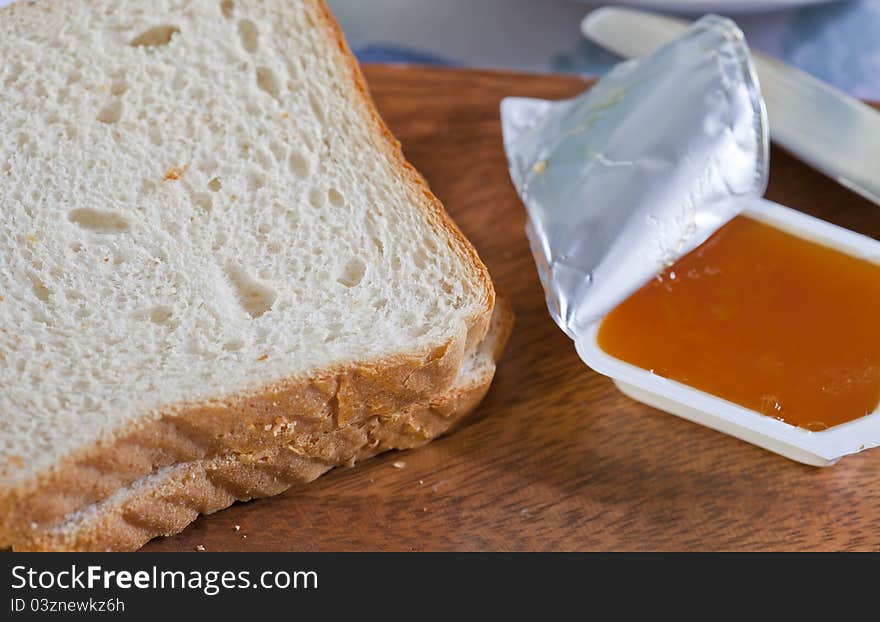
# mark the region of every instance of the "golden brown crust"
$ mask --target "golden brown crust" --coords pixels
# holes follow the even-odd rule
[[[0,491],[0,545],[27,542],[35,534],[55,524],[72,511],[109,497],[117,490],[163,467],[198,460],[208,460],[247,448],[251,452],[265,442],[256,431],[280,421],[313,434],[324,433],[403,410],[414,403],[449,390],[461,364],[485,336],[496,298],[490,277],[475,250],[456,227],[420,175],[406,161],[398,144],[381,119],[368,93],[365,80],[324,0],[312,0],[317,18],[337,45],[339,65],[349,70],[354,101],[360,105],[366,122],[376,131],[377,145],[423,198],[427,216],[438,230],[446,232],[451,249],[471,268],[476,286],[485,293],[484,307],[446,343],[427,351],[324,370],[308,378],[293,378],[212,401],[174,406],[144,418],[135,429],[121,431],[78,453],[59,461],[53,469],[19,486]]]
[[[491,374],[481,383],[459,392],[437,405],[410,409],[409,413],[385,418],[373,417],[357,425],[334,431],[322,439],[318,451],[325,455],[303,456],[290,446],[268,447],[253,452],[241,453],[177,465],[155,476],[156,483],[138,482],[136,493],[115,507],[109,499],[107,508],[96,509],[90,519],[37,534],[15,546],[15,550],[93,550],[135,550],[155,536],[176,534],[201,514],[209,514],[227,507],[237,500],[243,501],[278,494],[297,484],[310,482],[336,465],[333,457],[342,458],[345,465],[390,449],[405,449],[425,443],[443,432],[473,409],[489,388]]]
[[[487,365],[476,376],[442,396],[385,416],[378,416],[311,438],[280,423],[263,430],[253,438],[259,442],[226,455],[179,464],[141,478],[126,490],[74,515],[57,528],[36,531],[14,547],[18,550],[134,550],[156,536],[177,534],[199,515],[221,510],[236,501],[279,494],[295,484],[309,482],[337,465],[354,463],[390,449],[407,449],[419,446],[452,429],[476,407],[488,390],[494,375],[494,365]],[[499,296],[490,331],[476,356],[485,356],[492,364],[498,359],[512,329],[513,315],[506,301]]]

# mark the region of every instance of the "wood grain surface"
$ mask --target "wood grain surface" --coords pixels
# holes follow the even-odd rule
[[[498,104],[507,95],[562,98],[579,92],[588,84],[576,78],[417,68],[371,66],[365,69],[375,101],[408,155],[476,247],[517,313],[517,324],[491,390],[470,425],[421,449],[389,454],[349,469],[341,469],[278,497],[242,504],[198,520],[177,537],[154,540],[144,550],[266,550],[880,550],[880,449],[844,458],[838,465],[823,469],[804,466],[724,435],[639,404],[618,393],[609,380],[589,370],[576,356],[572,343],[549,318],[524,233],[524,210],[510,183],[501,144]],[[880,209],[821,176],[779,150],[773,150],[769,198],[880,239]]]

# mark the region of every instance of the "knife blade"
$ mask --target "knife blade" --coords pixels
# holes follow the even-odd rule
[[[862,102],[806,73],[765,54],[753,51],[753,56],[768,113],[771,139],[797,156],[809,165],[871,201],[880,205],[880,113]],[[584,36],[610,51],[628,58],[646,55],[684,33],[689,26],[688,22],[639,10],[605,6],[592,12],[584,18],[581,27]]]

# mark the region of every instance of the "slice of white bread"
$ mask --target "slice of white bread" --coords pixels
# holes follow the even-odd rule
[[[40,0],[0,10],[0,301],[0,545],[17,545],[151,473],[177,464],[272,449],[274,441],[259,433],[268,426],[295,425],[307,439],[397,412],[450,391],[462,365],[486,335],[495,295],[486,269],[401,152],[374,109],[356,64],[322,0],[93,0]]]
[[[16,545],[17,550],[92,551],[136,549],[155,536],[177,534],[200,514],[208,514],[227,507],[234,502],[277,494],[296,484],[309,482],[337,465],[354,463],[390,449],[410,449],[421,445],[452,429],[482,400],[494,377],[495,367],[512,328],[513,316],[508,304],[499,295],[488,334],[478,349],[465,361],[451,390],[429,401],[411,405],[402,411],[331,431],[317,439],[305,438],[289,425],[274,425],[262,431],[267,441],[251,454],[242,452],[168,466],[132,482],[108,498],[71,513],[58,525],[32,534],[29,540]]]

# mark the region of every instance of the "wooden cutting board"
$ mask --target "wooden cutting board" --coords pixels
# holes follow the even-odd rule
[[[412,163],[420,170],[487,264],[499,288],[510,298],[518,319],[493,385],[471,425],[416,451],[387,454],[350,469],[340,469],[281,496],[242,504],[200,519],[176,537],[154,540],[144,550],[265,550],[688,550],[841,549],[880,550],[880,449],[845,458],[836,466],[823,469],[804,466],[716,432],[634,402],[616,391],[610,380],[591,371],[577,357],[572,343],[549,318],[524,232],[525,212],[510,182],[501,143],[498,107],[502,96],[569,97],[589,85],[577,78],[418,68],[371,66],[365,69],[375,101]],[[880,208],[839,187],[779,150],[773,150],[768,198],[880,239]]]

